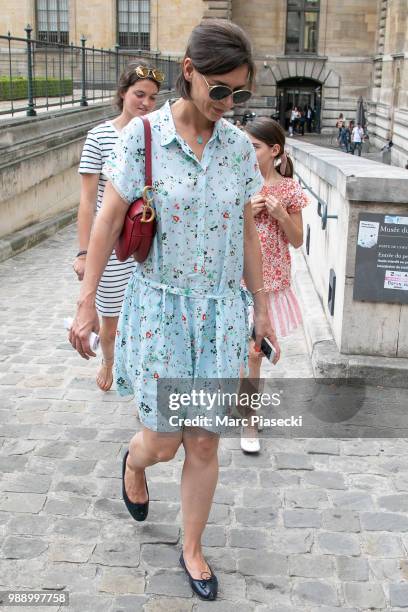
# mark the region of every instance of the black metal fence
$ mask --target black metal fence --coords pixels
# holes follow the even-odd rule
[[[161,89],[173,90],[180,67],[179,62],[169,57],[144,51],[135,51],[123,53],[118,45],[112,50],[87,47],[85,38],[81,37],[81,45],[44,42],[31,38],[32,28],[27,25],[25,37],[16,37],[9,35],[0,35],[0,116],[26,112],[27,116],[36,116],[36,109],[47,109],[69,105],[87,106],[91,102],[104,102],[111,98],[115,91],[120,73],[129,62],[142,61],[158,68],[166,75]]]

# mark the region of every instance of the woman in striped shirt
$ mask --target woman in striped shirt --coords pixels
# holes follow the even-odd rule
[[[163,74],[159,71],[140,64],[129,64],[120,77],[115,102],[121,113],[116,119],[102,123],[89,131],[82,153],[79,169],[81,177],[81,191],[78,215],[78,228],[79,250],[73,266],[79,280],[83,278],[86,262],[86,255],[95,213],[100,209],[107,180],[102,173],[102,168],[115,145],[121,130],[135,117],[144,115],[154,110]],[[134,259],[130,258],[124,262],[117,261],[114,251],[110,257],[99,284],[96,297],[96,306],[102,319],[99,335],[103,357],[96,381],[101,390],[108,391],[111,387],[113,380],[112,370],[114,361],[114,345],[119,314],[127,284],[135,265]]]

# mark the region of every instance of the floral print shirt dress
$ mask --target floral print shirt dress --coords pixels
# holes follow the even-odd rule
[[[157,218],[157,233],[146,262],[137,265],[128,285],[119,322],[115,356],[117,389],[121,395],[134,394],[141,422],[153,431],[163,430],[157,408],[157,379],[238,378],[241,364],[247,359],[247,312],[245,296],[240,286],[243,270],[244,208],[246,202],[262,188],[262,181],[253,147],[244,133],[223,118],[216,122],[212,136],[199,160],[176,131],[170,106],[167,102],[162,108],[148,115],[152,130],[152,169],[155,207]],[[103,171],[123,199],[130,203],[140,196],[144,186],[144,135],[141,119],[135,118],[122,131],[117,144]]]

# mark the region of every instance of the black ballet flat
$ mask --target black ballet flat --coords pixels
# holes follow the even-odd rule
[[[131,516],[137,521],[143,521],[147,518],[149,507],[149,493],[147,485],[146,476],[145,477],[145,481],[148,498],[147,502],[143,503],[135,503],[130,500],[126,492],[125,485],[125,475],[127,459],[129,454],[128,450],[123,457],[122,480],[122,493],[123,499],[128,510]]]
[[[189,572],[187,568],[184,560],[183,553],[182,553],[179,560],[180,564],[186,573],[189,579],[190,585],[193,591],[203,600],[212,601],[216,599],[218,590],[218,579],[212,571],[210,565],[209,567],[211,574],[210,578],[204,579],[194,579]]]

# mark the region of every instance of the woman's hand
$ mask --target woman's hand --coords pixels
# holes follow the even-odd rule
[[[77,275],[79,281],[82,281],[84,276],[86,260],[86,255],[81,255],[83,256],[76,257],[73,264],[73,268],[74,270]]]
[[[264,309],[257,312],[256,304],[255,303],[254,312],[254,324],[256,333],[255,352],[259,353],[262,340],[264,337],[268,338],[275,350],[275,356],[272,362],[274,365],[279,361],[281,352],[275,331],[270,322],[269,317]]]
[[[287,218],[288,214],[286,210],[277,198],[271,195],[268,195],[265,200],[266,209],[270,217],[280,222],[284,221]]]
[[[251,207],[253,217],[254,217],[260,213],[265,207],[265,196],[261,195],[262,194],[258,194],[254,196],[250,199]]]
[[[69,340],[74,349],[85,359],[89,360],[89,357],[95,357],[96,355],[91,349],[89,343],[89,338],[92,331],[98,334],[99,330],[99,320],[96,309],[94,305],[89,305],[85,302],[79,301],[75,318],[71,327],[69,334]]]

